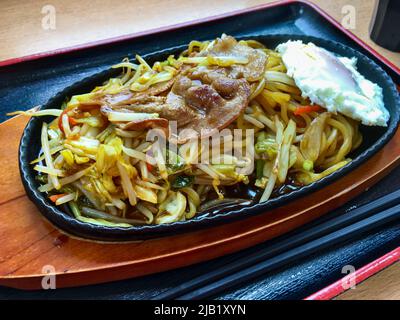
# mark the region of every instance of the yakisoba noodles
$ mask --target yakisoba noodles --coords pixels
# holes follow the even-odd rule
[[[258,190],[252,202],[265,202],[279,189],[286,185],[300,187],[321,179],[352,161],[347,156],[362,143],[362,136],[359,130],[359,122],[339,113],[332,113],[303,96],[293,78],[288,75],[280,53],[254,40],[238,41],[231,37],[224,35],[213,41],[192,41],[185,52],[150,65],[138,55],[134,63],[126,59],[112,67],[121,69],[121,74],[88,93],[74,96],[64,102],[60,110],[47,110],[24,113],[33,116],[51,115],[56,117],[51,123],[43,123],[41,135],[42,154],[31,162],[38,174],[40,188],[56,206],[67,204],[77,220],[90,223],[123,227],[140,224],[159,224],[191,219],[208,208],[250,200],[244,195],[232,196],[231,189],[238,186]],[[170,122],[176,120],[178,132],[184,129],[204,130],[209,135],[216,130],[254,130],[253,138],[243,134],[240,139],[226,139],[217,147],[194,142],[193,136],[171,136]],[[163,147],[145,138],[151,129],[161,129],[170,141]],[[249,159],[246,149],[251,140],[254,159]],[[243,169],[253,160],[254,165],[249,173]],[[234,150],[242,150],[244,157],[236,158]],[[198,161],[206,153],[209,161]],[[149,154],[154,162],[148,162]]]

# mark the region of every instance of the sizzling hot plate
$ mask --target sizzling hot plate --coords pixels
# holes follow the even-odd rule
[[[364,139],[362,144],[355,153],[351,154],[352,162],[330,175],[316,182],[270,200],[264,203],[247,206],[230,206],[228,210],[215,215],[205,214],[186,221],[160,225],[149,225],[125,228],[100,226],[81,222],[73,218],[70,212],[57,207],[47,199],[46,194],[38,192],[39,183],[35,179],[36,174],[29,162],[36,158],[40,150],[40,134],[43,121],[49,122],[53,117],[34,117],[30,119],[22,135],[19,151],[19,164],[22,181],[28,196],[35,204],[43,215],[57,227],[70,234],[89,239],[108,241],[123,241],[156,238],[210,226],[263,213],[268,214],[268,210],[285,204],[326,185],[346,174],[368,159],[386,144],[396,131],[400,116],[400,101],[399,94],[391,78],[374,62],[360,53],[348,47],[335,42],[313,37],[298,35],[265,35],[267,36],[250,37],[261,42],[270,48],[274,48],[280,43],[290,40],[302,40],[306,42],[310,41],[338,55],[350,57],[355,56],[358,60],[357,67],[360,73],[383,88],[384,102],[391,116],[387,127],[372,127],[360,126]],[[109,69],[76,83],[60,92],[46,103],[41,109],[59,108],[66,97],[87,92],[111,77],[119,74],[120,70]],[[164,59],[169,55],[178,53],[184,50],[188,45],[183,45],[142,56],[148,61],[152,63],[157,60]]]

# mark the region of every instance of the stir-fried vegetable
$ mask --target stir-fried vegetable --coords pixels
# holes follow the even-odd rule
[[[192,176],[182,175],[178,175],[173,181],[171,185],[174,189],[179,189],[191,186],[194,180],[194,177]]]
[[[228,67],[232,65],[239,64],[246,64],[249,62],[248,59],[240,57],[224,57],[222,56],[218,57],[212,56],[209,56],[205,57],[180,57],[177,62],[180,62],[188,64],[197,64],[205,66],[210,65],[215,65],[224,67]]]
[[[325,123],[330,116],[330,113],[323,113],[314,119],[304,134],[300,144],[300,149],[305,159],[314,162],[318,159],[322,148],[322,139]]]
[[[276,156],[277,152],[277,145],[275,140],[270,138],[266,138],[266,139],[259,141],[256,143],[255,148],[256,153],[260,154],[264,154],[270,159],[272,159]]]
[[[295,82],[287,73],[279,53],[264,47],[261,43],[251,40],[236,41],[229,36],[212,41],[192,41],[186,50],[178,56],[172,55],[151,65],[140,56],[134,61],[124,60],[112,68],[122,70],[120,75],[109,79],[89,92],[73,96],[63,102],[59,109],[20,111],[11,114],[56,117],[49,123],[42,123],[41,138],[42,153],[30,163],[37,173],[36,180],[40,183],[39,191],[44,192],[53,204],[59,206],[67,205],[75,218],[83,223],[125,228],[135,225],[169,223],[193,218],[198,212],[237,205],[248,205],[256,201],[265,202],[288,182],[298,185],[313,183],[349,163],[348,154],[360,145],[362,139],[357,122],[338,114],[331,114],[303,97]],[[215,144],[213,139],[207,143],[194,141],[179,141],[171,130],[169,121],[181,117],[180,124],[201,119],[217,131],[222,129],[235,130]],[[236,194],[236,198],[231,198],[230,193],[247,185],[256,186],[256,194]],[[165,141],[148,139],[147,135],[153,127],[166,133]],[[215,124],[231,109],[224,109],[230,102],[237,113],[221,126]],[[247,129],[256,135],[250,137],[244,135]]]
[[[167,199],[160,205],[159,209],[159,213],[156,218],[156,223],[168,223],[179,220],[183,217],[185,210],[187,202],[186,197],[180,192],[171,192]]]
[[[300,115],[309,113],[314,112],[319,112],[323,110],[323,109],[321,106],[317,105],[307,105],[305,106],[299,106],[295,109],[293,113],[296,115]]]
[[[261,159],[257,159],[256,162],[256,177],[259,179],[263,177],[263,173],[265,162],[265,161]]]
[[[36,116],[55,116],[57,117],[61,115],[63,111],[59,109],[47,109],[43,110],[39,110],[35,111],[36,110],[24,111],[17,111],[9,113],[8,114],[9,116],[16,115]]]
[[[325,177],[349,163],[351,161],[348,159],[346,159],[323,171],[319,173],[314,173],[310,171],[306,170],[302,170],[301,172],[297,174],[297,178],[301,183],[305,184],[309,184],[321,179]]]

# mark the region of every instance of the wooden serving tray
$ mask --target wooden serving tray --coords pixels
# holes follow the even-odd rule
[[[26,195],[20,180],[17,157],[20,137],[27,122],[27,118],[19,116],[0,124],[0,167],[1,173],[0,196],[0,285],[24,289],[39,289],[45,272],[44,267],[54,266],[57,288],[92,284],[130,278],[185,266],[214,258],[249,247],[292,230],[338,207],[364,191],[390,172],[400,161],[400,128],[386,146],[368,161],[347,175],[328,186],[281,207],[248,219],[230,223],[194,232],[152,240],[118,244],[91,242],[66,235],[47,222]]]

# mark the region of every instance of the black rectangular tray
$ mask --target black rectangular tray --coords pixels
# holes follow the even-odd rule
[[[127,56],[131,57],[136,53],[143,54],[164,48],[186,43],[193,39],[205,40],[219,36],[222,32],[236,36],[248,36],[264,34],[306,34],[340,42],[362,52],[377,62],[393,79],[396,83],[400,83],[399,70],[376,54],[332,19],[313,5],[299,1],[284,1],[277,4],[263,6],[208,19],[157,30],[160,35],[154,38],[150,32],[92,44],[85,45],[79,48],[68,49],[0,62],[0,122],[6,119],[5,113],[18,109],[28,109],[36,105],[43,104],[51,97],[70,84],[105,69]],[[361,239],[354,239],[353,243],[337,247],[329,252],[325,252],[298,263],[249,285],[245,295],[249,298],[301,298],[341,277],[342,261],[360,266],[384,253],[400,243],[400,229],[396,226],[389,226]],[[83,288],[58,290],[54,292],[20,292],[14,289],[0,288],[0,297],[26,297],[30,298],[51,297],[56,298],[75,297],[99,297],[135,299],[150,297],[169,287],[173,287],[192,275],[217,264],[223,264],[225,260],[233,257],[223,257],[212,261],[180,270],[168,272],[148,277],[126,281],[124,287],[119,283],[91,286]],[[344,213],[351,206],[357,206],[390,191],[398,188],[400,170],[396,170],[391,176],[385,179],[385,183],[376,185],[373,193],[366,193],[341,209],[324,218]],[[244,297],[243,289],[218,297],[232,299]],[[251,296],[250,290],[256,290],[260,294]],[[246,250],[237,254],[246,254]],[[284,286],[276,285],[283,282]],[[168,33],[168,37],[162,35]]]

